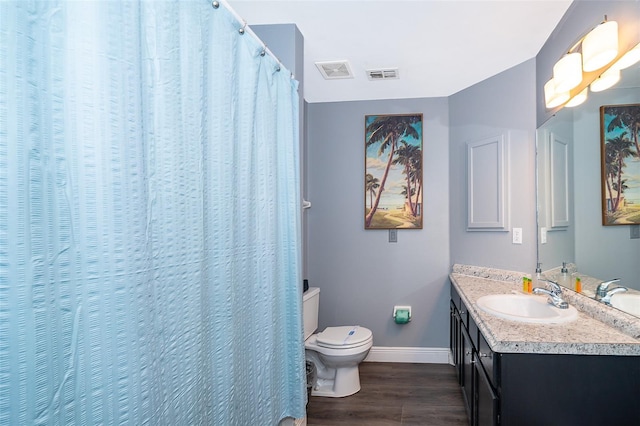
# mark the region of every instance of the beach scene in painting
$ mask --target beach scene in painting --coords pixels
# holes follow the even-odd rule
[[[627,105],[601,106],[603,157],[602,177],[603,205],[603,225],[614,225],[640,224],[640,104]]]
[[[393,229],[397,228],[418,229],[422,228],[423,193],[422,168],[422,114],[410,115],[370,115],[365,117],[365,147],[366,153],[365,176],[365,229]]]

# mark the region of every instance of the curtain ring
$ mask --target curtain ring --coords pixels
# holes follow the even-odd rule
[[[243,35],[245,32],[244,26],[238,30],[239,32],[239,34]],[[246,24],[245,25],[246,27]]]
[[[220,3],[219,2],[214,0],[213,2],[212,0],[212,7],[216,9],[218,9],[220,5]]]
[[[265,56],[266,52],[267,51],[263,49],[260,53],[260,56],[263,57]]]

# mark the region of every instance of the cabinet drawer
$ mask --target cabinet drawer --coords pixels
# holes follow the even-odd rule
[[[459,315],[462,323],[464,327],[468,330],[469,316],[468,310],[466,306],[462,300],[460,300],[459,311]]]
[[[473,345],[476,350],[479,348],[479,343],[478,339],[479,331],[475,322],[472,316],[470,314],[468,317],[468,329],[469,335],[472,341]]]
[[[459,312],[461,304],[461,299],[457,291],[453,285],[450,285],[450,294],[451,300]]]
[[[496,363],[496,354],[492,351],[483,335],[479,333],[478,357],[483,367],[487,374],[491,384],[495,388],[497,388],[497,381],[495,376],[496,368],[494,368]]]
[[[468,310],[461,298],[459,294],[452,284],[450,287],[451,300],[455,306],[458,312],[459,318],[466,329],[468,326]]]

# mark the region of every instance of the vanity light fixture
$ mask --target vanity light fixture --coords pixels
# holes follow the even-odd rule
[[[583,81],[586,74],[602,69],[610,64],[618,55],[619,50],[618,41],[618,25],[616,21],[608,21],[605,14],[604,21],[591,30],[574,44],[568,51],[553,67],[553,77],[544,86],[546,108],[551,109],[566,103],[572,98],[571,91],[579,86]],[[628,52],[629,56],[623,56],[612,66],[600,75],[590,86],[593,92],[604,90],[616,84],[620,77],[619,70],[631,65],[636,61],[640,60],[640,43]],[[573,93],[574,100],[567,106],[575,106],[585,101],[587,96],[587,90],[580,89],[580,93]]]
[[[603,73],[595,80],[591,83],[590,88],[592,92],[599,92],[607,89],[611,87],[617,83],[620,79],[621,74],[619,69],[610,68]]]
[[[573,53],[568,53],[561,58],[553,67],[553,78],[555,82],[555,90],[559,92],[567,92],[576,87],[582,82],[582,56],[578,51]]]
[[[612,67],[620,70],[625,69],[635,64],[640,61],[640,43],[636,45],[626,53],[617,61],[612,65]]]
[[[596,27],[587,34],[582,41],[583,69],[586,73],[597,70],[609,64],[618,54],[618,25],[616,21],[607,21],[605,16],[605,21]]]
[[[569,91],[560,92],[556,88],[556,84],[553,78],[544,85],[545,100],[547,108],[554,108],[563,104],[570,99],[570,95]]]
[[[574,107],[579,105],[585,102],[587,98],[588,88],[589,87],[585,87],[581,92],[576,95],[567,102],[565,106],[570,107]]]

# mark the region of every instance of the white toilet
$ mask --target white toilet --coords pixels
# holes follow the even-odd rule
[[[317,372],[317,380],[311,391],[312,396],[343,397],[351,395],[360,390],[359,370],[358,366],[366,357],[372,345],[372,333],[369,329],[358,326],[327,327],[323,332],[313,334],[318,328],[319,288],[311,287],[303,294],[303,309],[305,350],[306,358],[315,365]]]

